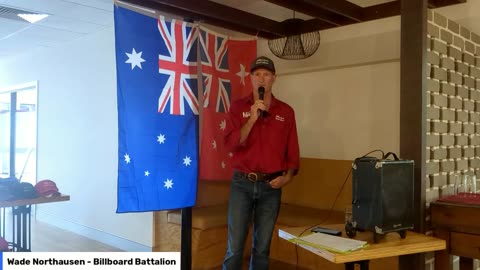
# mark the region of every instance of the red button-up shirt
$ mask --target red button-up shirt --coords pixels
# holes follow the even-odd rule
[[[233,153],[232,162],[232,168],[239,171],[246,172],[272,173],[291,169],[298,170],[299,164],[299,148],[297,132],[294,111],[289,105],[277,99],[272,95],[271,105],[268,112],[268,116],[264,118],[260,117],[256,121],[247,138],[241,145],[240,142],[240,135],[241,127],[246,123],[250,116],[250,109],[253,103],[253,97],[249,96],[236,101],[231,106],[226,128],[225,144],[229,150]]]

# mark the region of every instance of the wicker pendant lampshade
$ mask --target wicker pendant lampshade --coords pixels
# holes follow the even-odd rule
[[[288,19],[282,22],[285,28],[287,33],[293,33],[281,38],[273,39],[268,41],[268,46],[271,52],[276,56],[282,59],[292,60],[296,60],[308,58],[316,52],[320,44],[320,33],[317,31],[305,33],[296,34],[301,25],[303,21],[302,19],[292,18],[293,19]]]

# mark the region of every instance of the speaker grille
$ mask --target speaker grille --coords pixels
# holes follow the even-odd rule
[[[407,163],[405,164],[392,163],[383,165],[383,183],[382,187],[384,218],[386,222],[391,223],[390,225],[402,224],[410,217],[413,210],[413,166]]]
[[[352,207],[352,218],[356,223],[358,228],[373,231],[380,229],[385,232],[413,228],[413,186],[414,166],[413,161],[406,161],[379,160],[370,158],[364,160],[360,159],[355,161],[355,167],[352,177],[353,184],[352,191],[353,206]]]

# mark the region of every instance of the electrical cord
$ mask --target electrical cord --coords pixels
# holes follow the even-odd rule
[[[382,160],[385,156],[385,155],[384,151],[383,151],[379,149],[375,149],[377,150],[373,150],[367,153],[360,157],[361,158],[365,157],[372,153],[377,152],[381,152],[382,154]],[[357,159],[359,159],[358,157]]]
[[[315,227],[316,227],[323,224],[329,219],[340,195],[344,189],[346,183],[352,172],[353,168],[351,167],[339,190],[336,195],[335,199],[332,205],[329,209],[328,211],[329,211],[326,218],[324,219],[319,223],[308,227],[299,234],[298,237],[300,237],[308,231],[309,231]],[[377,149],[369,152],[365,154],[359,158],[356,158],[355,161],[358,159],[363,158],[374,152],[378,152],[382,153],[382,159],[386,157],[384,151]],[[298,251],[298,244],[296,244],[295,247],[296,261],[296,265],[298,265],[298,258],[299,260]]]

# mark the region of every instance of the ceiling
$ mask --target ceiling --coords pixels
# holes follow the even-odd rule
[[[399,15],[401,2],[389,0],[242,0],[122,0],[126,2],[135,3],[174,14],[248,34],[268,38],[273,38],[289,34],[293,31],[304,31],[321,30],[390,16]],[[0,59],[12,56],[39,48],[50,47],[56,47],[66,42],[78,39],[113,26],[113,4],[111,0],[0,0],[0,6],[47,14],[51,16],[34,24],[24,21],[8,19],[0,17]],[[302,25],[291,30],[280,22],[293,17],[305,19]],[[429,0],[429,7],[439,7],[459,3],[467,0]],[[462,18],[467,25],[470,20]],[[476,16],[472,11],[471,17]],[[468,0],[476,2],[480,0]]]
[[[113,18],[112,14],[113,6],[111,0],[4,0],[0,0],[0,5],[33,12],[48,14],[51,15],[45,19],[33,24],[23,21],[0,18],[0,57],[9,56],[38,48],[47,47],[55,47],[67,41],[75,40],[113,25]]]
[[[385,0],[381,1],[370,1],[370,6],[365,5],[365,1],[357,0],[362,6],[357,5],[347,0],[248,0],[241,1],[227,0],[196,1],[185,0],[122,0],[122,1],[146,7],[151,9],[160,10],[183,17],[248,34],[270,39],[332,28],[394,16],[400,14],[400,1]],[[428,7],[436,8],[464,2],[467,0],[428,0]],[[285,19],[293,17],[293,10],[311,17],[292,25],[291,21],[281,22]],[[277,16],[277,11],[282,13],[282,19]]]

